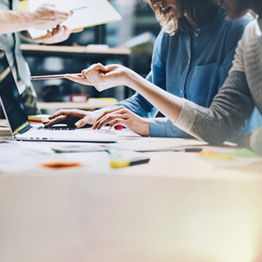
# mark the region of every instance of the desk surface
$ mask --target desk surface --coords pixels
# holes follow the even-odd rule
[[[17,261],[22,262],[69,262],[73,261],[120,262],[150,262],[154,261],[169,262],[177,261],[186,262],[205,261],[228,262],[260,262],[262,258],[261,246],[262,236],[262,207],[261,203],[262,195],[261,159],[256,163],[239,166],[224,167],[208,160],[199,158],[196,153],[173,152],[158,152],[154,153],[146,153],[151,159],[149,164],[119,169],[110,169],[105,154],[98,153],[70,154],[70,161],[80,158],[87,164],[79,167],[58,170],[36,167],[22,171],[0,173],[0,230],[1,234],[0,249],[1,262]],[[153,138],[132,140],[123,140],[123,145],[139,143],[152,143]],[[155,139],[163,143],[176,144],[174,139]],[[44,150],[44,144],[29,144],[39,150]],[[2,160],[7,151],[1,150]],[[44,161],[49,161],[48,156],[42,155]],[[218,151],[222,148],[211,148],[207,149]],[[23,157],[31,156],[27,152]],[[192,143],[187,139],[187,146]]]

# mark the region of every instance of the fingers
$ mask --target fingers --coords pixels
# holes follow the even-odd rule
[[[76,122],[75,125],[77,128],[80,128],[84,126],[89,122],[85,120],[87,119],[83,118],[85,119],[81,119]]]
[[[112,115],[108,115],[103,118],[95,123],[92,127],[93,130],[99,130],[104,126],[108,124],[109,124],[110,129],[118,125],[124,125],[125,127],[125,117],[121,114],[110,114]]]
[[[44,43],[51,44],[57,43],[67,40],[71,33],[71,31],[68,27],[64,26],[57,25],[56,27],[51,30],[49,30],[47,34],[44,38]]]
[[[69,126],[80,128],[87,124],[92,124],[94,123],[94,119],[92,117],[92,113],[81,110],[60,110],[58,111],[49,117],[49,121],[46,121],[45,124],[46,127],[49,127],[55,124],[61,123],[66,124]]]
[[[85,85],[89,85],[92,83],[89,83],[89,82],[84,75],[79,75],[67,74],[66,73],[65,78],[74,82],[79,83]]]
[[[61,115],[65,115],[70,113],[69,112],[64,110],[60,110],[56,112],[50,116],[49,115],[49,120],[52,119],[53,119]]]
[[[83,113],[85,113],[79,110],[60,110],[56,112],[50,116],[49,115],[49,119],[53,119],[58,117],[61,116],[66,116],[79,117],[83,117]]]
[[[69,18],[72,14],[72,12],[61,11],[55,8],[54,5],[46,4],[44,4],[35,11],[31,13],[32,16],[30,20],[31,26],[34,28],[42,30],[48,30],[55,27],[63,22]]]
[[[120,106],[115,108],[114,108],[104,111],[96,120],[96,122],[100,120],[105,116],[109,114],[114,112],[118,112],[118,111],[126,109],[124,106]]]
[[[119,74],[117,72],[115,73],[110,71],[110,70],[114,70],[115,68],[119,68],[115,65],[110,67],[102,65],[101,63],[92,64],[89,68],[82,70],[81,75],[76,75],[66,74],[65,77],[66,78],[70,80],[81,84],[93,86],[99,91],[102,91],[113,87],[116,86],[119,81],[118,78]]]
[[[108,70],[105,66],[100,63],[96,63],[94,64],[93,64],[89,67],[86,69],[82,70],[82,74],[85,75],[89,73],[91,71],[105,72],[104,73],[108,72]]]
[[[77,29],[72,29],[72,33],[78,33],[83,31],[85,29],[83,28],[79,28]]]
[[[45,122],[44,121],[45,127],[50,127],[56,124],[61,123],[65,123],[66,117],[65,115],[59,115],[61,116],[57,116],[56,118],[50,118],[49,116],[49,119],[53,119],[52,120]]]
[[[109,124],[110,128],[120,124],[125,125],[125,120],[127,119],[127,115],[126,114],[127,110],[125,107],[121,106],[110,110],[105,111],[100,117],[98,117],[92,128],[93,129],[100,129],[105,125]]]
[[[60,20],[65,21],[70,16],[73,14],[71,11],[62,11],[58,9],[56,9],[55,5],[51,4],[44,3],[39,9],[43,9],[43,12],[48,12],[50,19],[56,20],[56,21]]]

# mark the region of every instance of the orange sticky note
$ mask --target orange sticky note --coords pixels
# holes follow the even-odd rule
[[[79,163],[75,162],[58,161],[53,161],[55,162],[42,163],[41,166],[51,168],[58,169],[71,167],[75,167],[82,166]]]

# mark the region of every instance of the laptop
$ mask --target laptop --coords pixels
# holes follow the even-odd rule
[[[117,142],[118,137],[115,131],[107,129],[107,128],[99,130],[93,130],[90,128],[70,128],[66,126],[46,128],[43,125],[39,126],[30,125],[28,118],[20,97],[18,89],[5,53],[4,51],[0,49],[0,98],[5,116],[8,121],[14,139],[20,141],[32,141],[75,142],[85,142],[108,143]]]

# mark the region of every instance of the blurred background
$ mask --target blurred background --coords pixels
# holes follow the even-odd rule
[[[67,55],[57,56],[53,53],[52,55],[37,55],[24,51],[25,57],[29,64],[32,75],[71,73],[79,72],[93,63],[100,62],[104,64],[115,63],[120,63],[128,66],[144,77],[149,73],[152,53],[155,39],[160,30],[160,26],[156,20],[153,12],[149,5],[142,0],[109,0],[108,2],[115,8],[122,17],[122,20],[118,22],[112,22],[107,24],[85,28],[82,32],[73,34],[72,33],[69,39],[56,45],[67,46],[85,46],[97,44],[102,45],[106,45],[110,48],[127,48],[131,50],[131,54],[123,60],[123,56],[98,56],[94,55],[89,58],[78,56]],[[133,94],[133,91],[124,87],[118,87],[98,93],[93,87],[84,86],[62,79],[52,79],[54,80],[32,81],[38,96],[38,100],[45,102],[67,102],[69,98],[70,94],[87,94],[91,97],[114,97],[119,101]],[[29,44],[24,39],[22,44]]]

